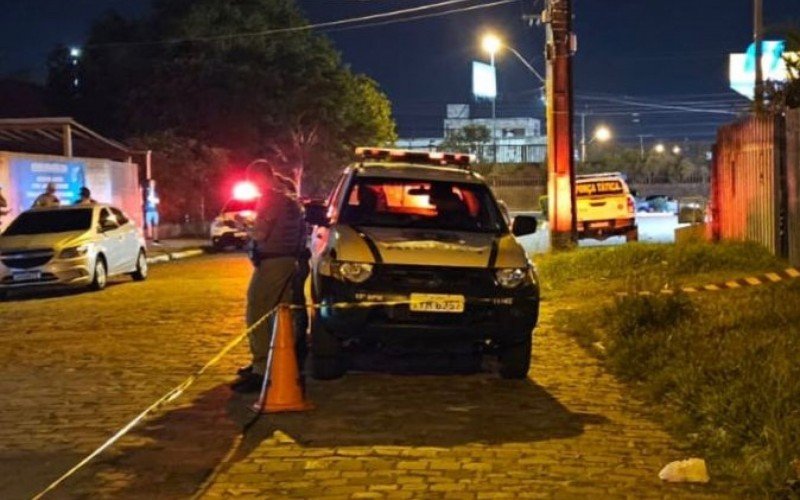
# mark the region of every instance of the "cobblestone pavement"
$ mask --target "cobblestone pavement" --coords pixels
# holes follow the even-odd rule
[[[318,408],[312,413],[256,416],[247,409],[254,399],[232,395],[227,386],[235,366],[246,358],[246,346],[240,346],[177,401],[169,405],[64,484],[52,496],[62,498],[182,498],[189,497],[332,498],[695,497],[725,496],[716,482],[706,486],[664,485],[656,477],[662,465],[686,457],[664,432],[644,415],[646,409],[567,336],[552,329],[549,319],[557,305],[545,301],[541,326],[537,331],[531,380],[506,382],[488,373],[446,376],[398,376],[387,374],[352,374],[336,382],[309,382],[309,395]],[[141,284],[122,284],[100,293],[0,303],[0,498],[24,498],[39,490],[110,436],[129,419],[203,363],[241,328],[242,293],[249,269],[241,256],[214,256],[154,268],[152,280]]]

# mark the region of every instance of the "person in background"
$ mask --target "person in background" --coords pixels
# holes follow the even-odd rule
[[[2,186],[0,186],[0,227],[2,227],[2,220],[3,216],[8,215],[9,211],[7,210],[8,204],[2,193]]]
[[[86,187],[82,187],[80,190],[80,196],[78,200],[73,204],[78,205],[93,205],[97,203],[91,196],[91,191]]]
[[[289,195],[276,178],[269,164],[265,162],[252,163],[248,171],[248,177],[259,189],[262,194],[256,206],[256,214],[251,230],[251,243],[250,256],[254,267],[247,293],[246,322],[249,328],[257,323],[281,303],[291,303],[293,296],[293,281],[296,273],[298,249],[305,240],[303,207],[296,199]],[[251,365],[238,370],[239,379],[231,385],[233,390],[240,393],[259,392],[264,380],[274,317],[269,321],[262,321],[258,327],[250,330],[248,336],[251,353]]]
[[[56,207],[60,205],[60,199],[55,195],[56,191],[56,187],[53,182],[49,182],[46,187],[46,191],[37,197],[33,204],[33,208]]]
[[[160,203],[160,200],[156,192],[155,180],[150,179],[148,182],[145,193],[145,223],[147,231],[147,236],[155,243],[159,243],[158,231],[158,227],[160,220],[158,207]]]

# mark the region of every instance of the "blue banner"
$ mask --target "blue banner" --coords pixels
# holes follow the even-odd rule
[[[45,192],[46,187],[49,182],[53,182],[56,187],[56,194],[62,205],[74,203],[79,197],[80,188],[85,185],[85,164],[77,161],[71,161],[61,162],[55,161],[12,158],[10,162],[11,170],[11,178],[17,193],[17,198],[21,204],[21,209],[26,210],[31,207],[38,196]]]

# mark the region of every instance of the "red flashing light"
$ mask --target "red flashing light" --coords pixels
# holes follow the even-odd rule
[[[256,186],[251,182],[247,181],[243,181],[236,184],[233,189],[233,198],[239,201],[251,201],[261,196],[261,194]]]

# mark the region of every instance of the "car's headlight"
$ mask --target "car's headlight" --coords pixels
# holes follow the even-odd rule
[[[511,289],[516,288],[523,284],[532,282],[533,278],[530,270],[526,268],[504,268],[496,270],[496,279],[498,284],[504,288]]]
[[[62,250],[59,255],[59,258],[64,259],[72,259],[84,256],[88,253],[88,245],[81,245],[79,246],[69,247]]]
[[[355,283],[362,283],[369,279],[372,275],[373,268],[373,264],[367,263],[340,261],[328,259],[322,261],[320,265],[320,273],[326,276],[330,276],[343,281],[345,280]]]

